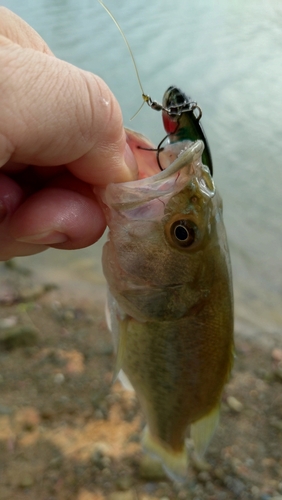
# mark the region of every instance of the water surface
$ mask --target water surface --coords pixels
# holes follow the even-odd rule
[[[203,123],[209,140],[214,162],[215,180],[224,200],[225,219],[232,257],[236,303],[236,315],[237,327],[244,332],[262,336],[272,333],[280,334],[282,325],[281,295],[282,291],[282,226],[281,222],[282,206],[281,186],[282,176],[282,122],[281,118],[282,56],[282,5],[278,0],[232,0],[204,0],[148,1],[108,0],[107,4],[120,23],[130,43],[138,65],[145,92],[160,101],[165,89],[172,84],[178,85],[199,103],[203,111]],[[133,122],[129,120],[141,103],[140,91],[127,49],[115,25],[95,0],[3,0],[2,4],[19,14],[39,32],[57,56],[101,76],[108,84],[119,99],[126,125],[146,134],[157,143],[164,135],[159,114],[144,106]],[[51,275],[60,276],[70,280],[74,277],[75,261],[84,261],[91,268],[92,258],[96,278],[103,281],[100,263],[101,243],[89,249],[73,252],[48,251],[44,254],[22,260]]]

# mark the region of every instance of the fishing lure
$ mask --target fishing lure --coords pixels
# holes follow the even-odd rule
[[[171,143],[187,140],[191,140],[193,142],[199,139],[203,141],[205,147],[202,158],[203,163],[208,166],[211,175],[213,175],[213,167],[211,154],[208,142],[203,128],[200,122],[202,115],[202,110],[197,104],[188,97],[177,87],[171,86],[166,91],[163,98],[163,110],[162,115],[164,127],[168,135],[169,141]],[[199,112],[195,115],[195,111]]]
[[[189,140],[193,142],[199,139],[203,141],[205,148],[203,154],[203,163],[207,165],[212,176],[213,174],[213,167],[211,154],[207,138],[200,122],[202,115],[202,111],[198,104],[185,95],[179,88],[172,86],[168,88],[163,97],[163,102],[161,103],[152,99],[151,96],[145,93],[141,81],[134,56],[128,41],[119,24],[106,5],[100,0],[98,0],[116,25],[121,34],[128,49],[132,60],[140,89],[143,101],[140,107],[131,119],[135,117],[145,103],[152,109],[158,111],[162,111],[162,116],[165,130],[167,134],[161,141],[156,149],[148,148],[150,151],[155,150],[157,155],[157,161],[161,170],[163,170],[160,160],[160,154],[163,149],[162,146],[167,139],[171,143]]]

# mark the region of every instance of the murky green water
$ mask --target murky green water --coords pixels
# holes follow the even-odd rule
[[[200,104],[203,110],[203,122],[214,158],[215,181],[224,199],[225,217],[233,264],[237,324],[240,329],[254,334],[280,333],[282,325],[281,297],[282,293],[282,144],[282,104],[282,3],[278,0],[204,0],[148,1],[108,0],[108,5],[124,29],[136,58],[145,91],[157,100],[161,100],[164,91],[171,83],[180,86]],[[98,74],[105,79],[120,101],[126,125],[144,133],[158,143],[163,136],[160,115],[144,107],[132,124],[129,120],[141,103],[140,91],[129,55],[122,39],[115,26],[96,0],[5,0],[1,3],[19,14],[38,31],[58,57]],[[80,252],[66,252],[52,251],[30,258],[29,262],[47,272],[72,277],[80,261],[91,267],[92,257],[97,279],[102,280],[99,263],[101,244]]]

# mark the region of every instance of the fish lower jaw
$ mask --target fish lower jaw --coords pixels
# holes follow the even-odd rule
[[[152,435],[148,427],[145,427],[143,435],[142,442],[144,450],[146,451],[155,458],[159,459],[161,461],[163,468],[166,473],[173,481],[178,482],[183,482],[187,480],[187,474],[189,461],[186,447],[184,442],[183,445],[183,449],[177,453]]]

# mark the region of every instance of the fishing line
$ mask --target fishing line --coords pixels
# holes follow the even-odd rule
[[[140,87],[142,94],[143,102],[140,107],[130,120],[133,120],[139,112],[145,103],[145,102],[149,104],[149,106],[152,101],[149,95],[145,94],[141,81],[134,56],[128,41],[121,27],[116,19],[109,9],[103,2],[102,0],[97,0],[100,4],[105,10],[111,18],[117,27],[126,45],[131,57],[134,67],[138,83]]]
[[[181,116],[184,109],[187,104],[194,104],[197,108],[197,103],[185,103],[180,106],[175,110],[172,108],[167,108],[163,106],[163,105],[152,99],[149,95],[145,94],[135,59],[132,50],[128,41],[121,27],[116,19],[112,13],[102,0],[97,0],[100,4],[108,14],[118,29],[126,45],[132,60],[134,67],[138,83],[141,90],[143,102],[134,115],[130,119],[130,121],[134,119],[140,111],[145,103],[146,103],[153,109],[157,111],[162,111],[166,112],[169,116],[174,115],[178,117],[175,131],[166,135],[159,144],[156,148],[149,148],[139,147],[140,149],[150,151],[156,151],[157,162],[161,171],[163,169],[160,162],[160,154],[163,150],[162,145],[169,136],[175,133],[179,126],[179,119]],[[201,111],[199,107],[200,113],[201,118]]]

